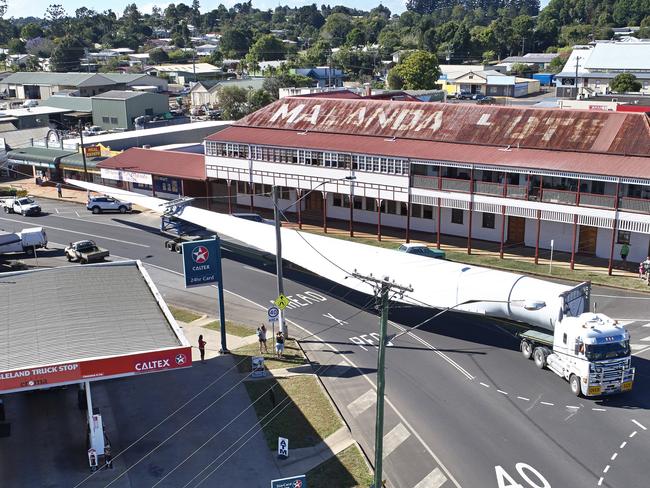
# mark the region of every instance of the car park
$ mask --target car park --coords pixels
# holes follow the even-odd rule
[[[105,212],[113,212],[125,213],[133,211],[131,203],[121,201],[109,196],[93,196],[88,199],[86,208],[94,214],[97,214]]]
[[[432,249],[427,246],[423,244],[403,244],[397,249],[399,252],[433,258],[440,259],[445,259],[445,252],[441,250],[436,249]]]

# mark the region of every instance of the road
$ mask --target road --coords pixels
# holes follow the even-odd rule
[[[647,482],[645,462],[650,458],[650,395],[647,388],[650,383],[650,337],[648,295],[596,287],[592,293],[600,311],[629,323],[635,346],[636,383],[634,391],[627,395],[594,400],[573,397],[566,383],[549,371],[541,371],[520,356],[518,342],[494,321],[450,312],[415,332],[403,336],[387,351],[387,373],[384,471],[391,487],[465,487],[582,488],[602,486],[614,488],[646,488]],[[291,334],[299,337],[312,362],[320,364],[323,380],[359,442],[371,457],[374,443],[374,393],[378,321],[371,299],[290,270],[286,271],[285,293],[293,298],[293,306],[287,312]],[[88,215],[82,207],[57,202],[43,203],[49,214],[32,219],[14,215],[0,217],[0,226],[8,230],[20,229],[25,224],[46,226],[50,241],[63,243],[89,236],[115,256],[138,259],[155,266],[182,272],[180,257],[163,249],[163,238],[156,233],[157,218],[152,215]],[[275,297],[275,279],[272,266],[267,268],[225,252],[224,284],[229,293],[238,294],[262,309]],[[431,317],[432,310],[393,306],[389,333],[395,333]]]

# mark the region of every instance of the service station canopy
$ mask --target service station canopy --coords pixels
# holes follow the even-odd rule
[[[0,394],[45,388],[67,384],[163,371],[191,366],[191,348],[143,266],[138,260],[82,266],[78,265],[47,269],[1,274],[0,282]]]

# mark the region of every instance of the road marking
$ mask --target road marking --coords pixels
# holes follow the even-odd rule
[[[498,392],[504,395],[508,395],[508,392],[506,392],[502,390],[497,389],[497,393]]]
[[[643,344],[644,348],[640,350],[639,351],[637,347],[637,352],[634,353],[637,355],[638,355],[642,354],[647,351],[650,350],[650,346],[645,347]],[[630,346],[633,351],[635,350],[635,345],[631,344]]]
[[[603,473],[607,473],[609,471],[610,467],[610,465],[608,465],[604,468]]]
[[[447,480],[446,476],[437,467],[417,484],[414,488],[438,488],[442,486]]]
[[[362,395],[348,405],[347,408],[354,417],[356,417],[360,415],[373,405],[376,401],[376,393],[372,388]]]
[[[409,438],[411,434],[407,428],[401,423],[400,423],[384,436],[383,457],[384,458],[388,457],[394,450],[402,444],[405,440]]]
[[[629,436],[629,438],[633,438],[637,433],[637,431],[632,432]]]
[[[603,482],[604,478],[602,477],[601,476],[598,482],[598,486],[601,486]]]
[[[648,347],[646,344],[630,344],[630,347],[632,351],[638,351],[644,349]]]
[[[468,379],[473,380],[476,378],[468,372],[461,366],[448,356],[440,351],[434,346],[429,343],[425,340],[416,335],[409,330],[406,334],[415,339],[422,344],[426,346],[437,354],[468,378]],[[393,322],[389,321],[392,326],[403,332],[407,330],[407,329]]]
[[[604,412],[607,410],[603,408],[592,408],[592,411],[599,411]]]
[[[566,408],[573,409],[579,409],[580,407],[578,406],[566,405]]]
[[[642,327],[646,328],[650,328],[650,323],[649,323],[642,325]]]
[[[488,388],[490,388],[490,385],[482,382],[480,384],[485,387]]]
[[[626,296],[606,295],[597,295],[595,294],[590,296],[594,297],[611,298],[619,299],[640,300],[650,300],[650,297],[638,297]]]
[[[645,431],[648,429],[643,425],[634,419],[630,420],[636,425],[641,428]]]
[[[650,336],[648,336],[646,337],[641,339],[641,341],[650,341]]]
[[[444,471],[449,480],[458,488],[462,487],[444,464],[422,437],[412,426],[386,395],[385,397],[385,403],[391,408],[406,427],[412,432],[414,437],[418,440],[433,459]],[[286,321],[301,330],[326,346],[339,355],[340,351],[335,347],[292,320],[288,319]],[[353,368],[360,372],[362,377],[371,385],[374,390],[376,386],[373,382],[353,361],[348,358],[343,358],[343,361],[347,363]],[[230,290],[224,289],[224,291],[253,305],[263,310],[267,310],[267,307],[260,304],[250,299]],[[146,266],[150,266],[156,268],[181,276],[184,274],[158,265],[146,262]],[[216,289],[217,285],[210,285]]]
[[[59,212],[58,208],[55,208],[56,213],[59,214]]]
[[[548,406],[554,406],[554,403],[546,402],[545,401],[541,401],[540,403]]]
[[[610,460],[613,461],[615,460],[618,455],[618,453],[616,452],[611,456]]]
[[[525,397],[517,396],[518,399],[525,401],[530,401],[530,399]]]
[[[271,276],[275,276],[275,274],[249,266],[245,265],[244,264],[243,268],[254,272]]]
[[[627,445],[627,441],[626,441],[622,442],[622,443],[619,448],[622,449]]]
[[[150,248],[150,246],[138,243],[122,240],[104,236],[91,234],[84,232],[80,232],[62,228],[55,227],[47,225],[42,225],[43,228],[61,231],[85,236],[98,238],[111,241],[118,242],[135,246],[146,248]],[[0,217],[0,220],[10,221],[14,222],[18,222],[23,224],[26,222],[16,219],[12,219],[8,218]]]
[[[79,213],[77,211],[73,212],[78,216],[76,217],[80,217]]]
[[[130,229],[128,226],[99,221],[100,220],[90,220],[82,218],[65,217],[61,215],[54,215],[52,216],[61,219],[84,222],[85,223],[90,223],[94,224],[107,226],[120,228],[126,230]]]

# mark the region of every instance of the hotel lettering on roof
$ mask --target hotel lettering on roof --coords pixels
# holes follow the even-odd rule
[[[407,241],[412,231],[428,232],[439,244],[442,234],[466,238],[469,253],[474,239],[497,243],[502,250],[517,246],[534,247],[536,256],[554,240],[554,250],[609,259],[611,266],[620,256],[620,247],[629,244],[631,261],[645,259],[650,248],[650,124],[645,114],[396,101],[330,98],[324,95],[280,99],[205,140],[206,175],[211,186],[225,185],[229,194],[241,206],[272,208],[270,193],[272,185],[281,187],[281,206],[286,207],[311,190],[295,209],[299,219],[318,220],[326,231],[329,218],[376,225],[378,238],[384,226],[403,229]]]

